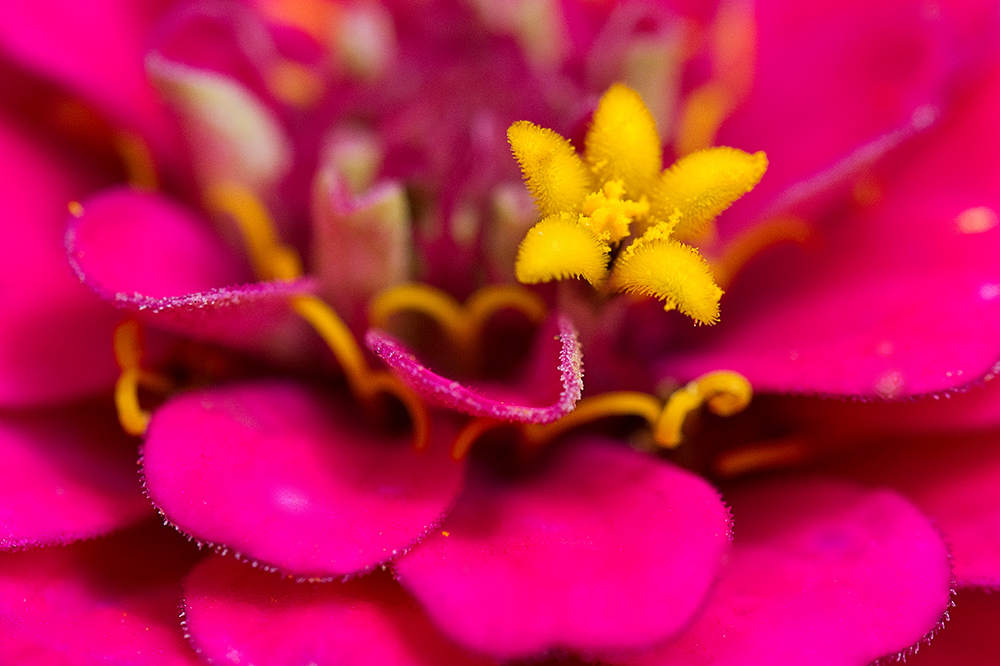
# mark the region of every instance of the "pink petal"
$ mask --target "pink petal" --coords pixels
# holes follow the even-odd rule
[[[766,266],[760,262],[732,288],[723,301],[723,324],[703,338],[705,347],[665,363],[661,371],[683,377],[727,367],[745,374],[758,391],[833,394],[891,398],[930,393],[965,385],[992,372],[1000,354],[1000,271],[996,259],[1000,249],[1000,228],[996,224],[1000,203],[1000,160],[1000,130],[993,111],[1000,107],[1000,69],[994,68],[933,132],[911,146],[874,179],[883,194],[874,206],[847,209],[812,251],[772,256]]]
[[[661,666],[679,664],[758,664],[863,665],[881,657],[902,653],[938,626],[950,603],[950,575],[947,551],[934,527],[911,505],[893,492],[867,490],[845,482],[812,477],[780,482],[771,479],[730,493],[735,523],[735,543],[724,573],[694,625],[677,641],[634,663]]]
[[[907,496],[933,520],[951,547],[956,581],[961,586],[987,585],[1000,587],[1000,437],[994,433],[960,437],[948,435],[900,440],[893,445],[876,447],[870,444],[856,454],[833,461],[829,469],[858,480],[888,486]]]
[[[311,334],[288,306],[289,296],[313,292],[315,286],[311,279],[245,284],[251,278],[245,260],[228,248],[209,226],[191,212],[161,196],[123,188],[104,191],[84,202],[82,214],[73,218],[66,235],[66,245],[73,268],[81,280],[102,297],[134,313],[155,326],[197,338],[228,344],[244,350],[262,352],[279,359],[290,358]]]
[[[409,281],[413,259],[412,222],[405,193],[401,184],[381,183],[358,197],[351,194],[344,179],[333,168],[327,168],[316,177],[313,194],[313,235],[312,254],[325,299],[350,322],[366,322],[367,305],[378,292]],[[349,246],[350,252],[342,251]]]
[[[331,577],[369,569],[403,552],[437,523],[454,500],[462,484],[463,466],[451,459],[447,447],[432,444],[429,451],[415,452],[409,434],[391,435],[371,430],[357,414],[358,407],[332,395],[286,383],[275,382],[237,385],[184,394],[167,403],[153,415],[142,454],[142,467],[149,494],[157,508],[180,530],[225,552],[300,576]]]
[[[77,283],[68,269],[61,243],[67,203],[97,185],[102,178],[31,139],[5,122],[0,122],[0,182],[0,207],[5,218],[4,241],[0,246],[0,309],[3,313],[3,324],[0,328],[0,404],[19,406],[70,399],[110,387],[118,373],[111,349],[112,331],[120,316]]]
[[[143,497],[135,469],[136,452],[134,442],[124,435],[110,409],[86,405],[81,407],[7,414],[0,419],[0,529],[0,550],[65,542],[96,536],[128,525],[150,515],[149,502]]]
[[[775,1],[755,4],[756,53],[750,97],[723,126],[716,144],[766,151],[770,161],[767,175],[757,188],[733,209],[733,214],[749,222],[765,209],[779,208],[814,189],[824,189],[853,177],[877,156],[917,133],[941,111],[953,76],[980,52],[989,29],[997,24],[992,2],[942,3],[929,12],[924,6],[904,0],[853,0],[832,5]],[[788,190],[794,182],[798,192]],[[783,194],[788,200],[776,201]]]
[[[949,611],[950,618],[941,632],[937,633],[930,645],[924,646],[918,653],[907,658],[906,666],[969,666],[1000,663],[1000,644],[996,639],[996,630],[1000,623],[1000,596],[988,590],[970,590],[960,590],[955,599],[955,608]]]
[[[166,140],[164,114],[144,73],[143,62],[149,30],[166,3],[162,2],[137,3],[121,0],[101,0],[85,3],[64,3],[57,0],[43,0],[7,7],[0,26],[0,51],[35,73],[48,77],[99,108],[118,124],[139,132],[148,140],[155,142],[158,149],[173,152]]]
[[[466,655],[440,635],[413,600],[385,575],[374,574],[347,582],[298,583],[226,558],[210,557],[196,567],[185,581],[185,624],[192,643],[203,657],[219,663],[283,666],[290,664],[364,664],[372,666],[429,666],[483,664],[487,661]]]
[[[538,467],[509,478],[483,469],[468,485],[456,508],[439,530],[394,564],[400,581],[417,597],[444,632],[473,649],[501,657],[522,657],[559,647],[582,651],[605,651],[658,642],[677,633],[689,622],[713,583],[729,540],[729,515],[715,490],[699,477],[657,459],[602,440],[590,440],[561,447]]]
[[[179,579],[198,555],[196,549],[162,525],[147,525],[112,536],[67,546],[0,554],[0,664],[44,664],[54,666],[89,666],[95,664],[141,664],[155,666],[195,666],[200,663],[182,639],[177,613],[181,595]]]
[[[542,343],[531,368],[533,375],[525,381],[522,393],[508,398],[489,398],[470,388],[437,374],[425,367],[399,343],[381,332],[372,329],[366,335],[366,345],[389,365],[402,381],[425,397],[447,407],[470,415],[526,423],[549,423],[572,411],[582,394],[582,357],[575,328],[566,317],[558,317],[540,332],[538,338]],[[550,340],[560,343],[558,370],[562,388],[556,400],[543,406],[533,406],[538,402],[551,398],[551,393],[536,400],[530,398],[555,383],[542,376],[549,346],[553,348],[548,359],[555,355],[555,345]],[[555,336],[545,333],[555,327]]]

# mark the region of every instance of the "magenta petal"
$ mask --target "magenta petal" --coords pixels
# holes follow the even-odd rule
[[[364,664],[370,666],[431,666],[485,664],[485,660],[466,655],[439,634],[416,603],[384,575],[375,574],[347,582],[299,583],[226,558],[210,557],[197,566],[185,580],[185,624],[192,643],[202,656],[217,663],[281,666],[292,664]]]
[[[937,392],[967,384],[992,372],[1000,356],[1000,226],[997,222],[1000,211],[1000,160],[1000,128],[993,113],[1000,105],[1000,68],[995,68],[974,91],[964,96],[943,123],[908,148],[878,182],[883,197],[871,207],[847,210],[813,252],[805,253],[797,261],[756,266],[732,288],[723,303],[723,322],[693,354],[665,361],[662,372],[684,377],[723,367],[744,373],[758,391],[839,394],[891,398]]]
[[[274,382],[236,385],[191,393],[174,398],[153,415],[142,454],[142,467],[150,497],[171,523],[200,541],[299,576],[331,577],[369,569],[404,551],[439,522],[461,488],[464,467],[450,458],[448,447],[431,445],[429,451],[415,452],[409,435],[390,436],[367,430],[354,405],[339,404],[336,396],[285,383]]]
[[[201,662],[183,641],[177,611],[181,599],[180,578],[197,556],[197,549],[160,524],[147,525],[113,536],[66,546],[0,554],[0,663],[55,666],[91,666],[95,664],[170,666],[195,666]]]
[[[296,341],[308,338],[303,324],[288,308],[289,297],[314,291],[312,279],[244,284],[251,276],[244,260],[227,247],[206,222],[162,196],[121,188],[102,192],[84,203],[82,214],[72,219],[65,238],[70,262],[80,279],[98,294],[156,326],[201,339],[225,343],[248,351],[262,351],[276,358],[288,358],[299,345]]]
[[[0,404],[18,406],[74,398],[110,387],[118,373],[110,344],[113,327],[121,317],[76,281],[67,266],[60,243],[68,202],[94,186],[96,178],[39,143],[34,143],[14,127],[0,121],[0,183],[0,208],[4,217],[4,241],[0,246],[0,312],[4,313],[0,333]]]
[[[941,632],[937,633],[929,646],[925,646],[916,654],[907,658],[906,666],[974,666],[1000,663],[1000,643],[995,635],[1000,624],[1000,596],[989,590],[960,590],[955,599],[955,606],[949,613],[950,618]]]
[[[937,626],[950,605],[950,574],[947,550],[934,526],[913,506],[893,492],[868,490],[845,482],[815,478],[804,478],[781,482],[769,480],[730,493],[735,525],[735,539],[729,562],[707,604],[692,627],[680,639],[637,663],[659,666],[705,664],[716,666],[759,664],[860,665],[910,649]]]
[[[951,547],[956,580],[959,585],[977,585],[1000,586],[1000,448],[997,434],[959,437],[943,436],[903,441],[889,447],[866,447],[860,453],[836,461],[831,469],[856,479],[892,487],[908,497],[934,521]]]
[[[29,412],[0,416],[0,527],[0,550],[66,542],[99,535],[125,526],[151,514],[148,502],[142,494],[135,468],[136,453],[134,441],[124,435],[110,410],[86,407]]]
[[[543,406],[532,406],[523,394],[507,400],[486,397],[479,392],[437,374],[425,367],[399,343],[381,332],[372,329],[366,335],[366,345],[388,364],[403,382],[427,398],[447,407],[470,415],[524,423],[551,423],[573,410],[582,393],[582,357],[576,331],[571,322],[563,316],[555,319],[556,329],[554,336],[546,333],[546,327],[538,335],[543,344],[550,340],[559,341],[558,366],[562,388],[556,401]],[[525,385],[526,392],[546,387],[547,382],[533,378]],[[546,362],[545,354],[537,353],[535,365]],[[539,374],[537,366],[531,370]],[[549,358],[555,355],[554,349]]]
[[[165,3],[159,2],[131,2],[127,0],[97,0],[85,3],[65,3],[58,0],[43,0],[5,7],[4,19],[0,24],[0,51],[35,72],[47,76],[99,108],[119,124],[140,132],[147,138],[158,142],[158,148],[169,148],[163,140],[164,118],[154,92],[145,75],[143,60],[150,28]]]
[[[538,469],[510,479],[483,471],[470,483],[440,530],[394,564],[400,581],[418,598],[441,629],[470,648],[501,657],[528,656],[556,646],[581,651],[600,651],[639,646],[665,639],[681,630],[695,614],[717,573],[729,540],[730,517],[717,492],[701,478],[663,461],[602,440],[577,441],[553,453]]]

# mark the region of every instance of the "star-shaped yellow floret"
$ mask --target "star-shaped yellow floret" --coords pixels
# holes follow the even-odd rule
[[[522,120],[507,129],[511,148],[543,219],[530,230],[519,248],[515,269],[519,281],[530,284],[579,277],[599,286],[606,282],[615,290],[651,295],[703,325],[717,322],[722,292],[697,249],[682,242],[699,236],[721,212],[759,183],[768,164],[763,152],[751,154],[729,147],[710,148],[687,155],[663,171],[661,145],[653,117],[635,90],[616,83],[601,97],[586,136],[583,154],[578,154],[568,140],[552,130]],[[609,269],[608,263],[619,243],[625,245]],[[624,244],[638,228],[643,234]]]

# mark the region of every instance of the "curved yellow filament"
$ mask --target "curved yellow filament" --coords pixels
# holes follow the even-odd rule
[[[256,195],[245,187],[235,183],[225,182],[212,185],[205,191],[206,203],[209,208],[218,212],[228,214],[236,224],[244,238],[255,273],[261,280],[286,279],[294,279],[302,274],[301,261],[294,250],[281,244],[268,211]]]
[[[584,398],[578,402],[574,410],[560,419],[550,424],[527,424],[521,428],[526,440],[531,444],[538,445],[546,443],[574,428],[603,418],[617,416],[640,416],[652,427],[657,424],[662,408],[662,402],[653,395],[640,392],[621,391],[606,393]]]
[[[730,371],[714,371],[693,380],[670,396],[654,428],[654,438],[659,445],[666,448],[674,448],[680,444],[683,438],[682,429],[688,415],[705,404],[714,413],[720,416],[731,416],[746,408],[752,399],[752,388],[748,380],[738,373]]]
[[[313,327],[327,345],[343,370],[352,393],[369,402],[382,393],[388,393],[398,398],[409,412],[414,430],[414,445],[419,451],[426,447],[429,436],[429,417],[426,406],[414,392],[389,373],[370,369],[359,346],[347,326],[325,302],[315,296],[296,296],[291,299],[292,308]]]
[[[714,471],[722,477],[731,478],[754,472],[794,465],[803,462],[808,456],[808,447],[803,441],[794,438],[751,444],[723,452],[715,460],[713,464]]]
[[[488,320],[497,312],[504,309],[513,309],[522,313],[532,322],[539,323],[546,315],[546,305],[538,295],[520,286],[508,285],[489,285],[475,292],[466,302],[464,306],[444,291],[425,284],[404,284],[383,291],[374,298],[369,306],[369,322],[376,327],[384,327],[394,314],[404,311],[419,312],[434,320],[463,353],[473,353],[475,344]]]
[[[781,242],[790,241],[800,243],[806,242],[812,232],[812,227],[804,220],[797,217],[789,216],[772,219],[760,224],[753,225],[738,236],[726,244],[718,258],[709,260],[716,282],[721,288],[726,288],[751,259],[764,250]]]
[[[144,435],[150,420],[150,413],[142,409],[137,392],[141,386],[165,392],[170,390],[171,384],[167,379],[157,374],[145,371],[141,368],[142,350],[142,339],[139,323],[131,318],[118,325],[113,334],[113,345],[116,361],[121,371],[115,385],[114,400],[119,421],[123,429],[130,435],[139,436]]]
[[[510,425],[508,422],[484,417],[478,417],[470,420],[462,429],[453,441],[451,453],[453,459],[457,460],[461,460],[465,458],[473,445],[483,434],[501,426]]]
[[[124,167],[128,182],[135,188],[151,191],[159,190],[159,180],[154,159],[147,143],[136,133],[128,131],[115,132],[113,139],[114,146],[118,153]]]

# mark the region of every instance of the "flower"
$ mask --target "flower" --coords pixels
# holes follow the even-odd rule
[[[4,100],[0,137],[9,157],[4,202],[31,224],[10,224],[2,334],[0,441],[8,465],[1,494],[3,662],[487,663],[564,658],[615,664],[798,662],[862,664],[916,650],[947,615],[955,584],[971,630],[997,609],[974,588],[996,584],[995,510],[992,386],[978,387],[998,362],[995,259],[996,11],[986,2],[922,8],[889,0],[815,8],[780,2],[663,5],[639,3],[339,3],[266,0],[140,9],[109,0],[80,15],[15,8],[0,33],[5,75],[26,92]],[[138,450],[144,496],[132,471],[137,445],[116,424],[144,437]],[[907,425],[918,417],[932,434],[923,441]],[[940,407],[932,398],[969,389]]]

